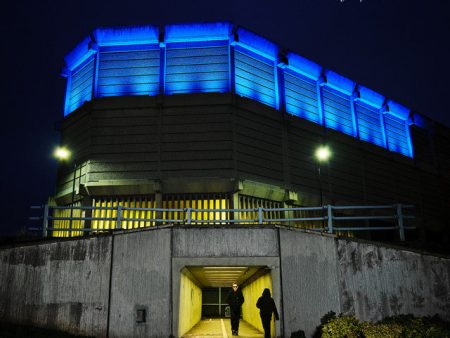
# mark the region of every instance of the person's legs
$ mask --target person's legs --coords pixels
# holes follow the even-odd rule
[[[237,335],[239,328],[240,312],[240,308],[236,308],[238,309],[231,309],[231,325],[232,333],[236,333]]]
[[[237,329],[238,326],[236,322],[239,320],[239,317],[237,312],[236,309],[231,309],[231,316],[230,320],[231,324],[231,330],[233,335]]]
[[[236,312],[237,317],[236,322],[236,333],[238,333],[239,329],[240,319],[241,313],[241,309],[239,308]]]
[[[270,325],[271,320],[271,316],[261,316],[262,323],[264,330],[264,334],[265,332],[264,338],[271,338]]]

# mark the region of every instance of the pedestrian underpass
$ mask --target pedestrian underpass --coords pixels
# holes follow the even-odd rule
[[[231,337],[229,314],[227,303],[227,296],[233,282],[237,282],[243,293],[245,301],[242,307],[242,316],[240,328],[240,335],[248,337],[263,337],[263,330],[259,315],[259,311],[256,307],[257,300],[261,295],[264,288],[269,288],[272,292],[272,270],[267,266],[185,266],[181,271],[180,277],[179,300],[178,332],[180,337]],[[275,334],[274,325],[272,325],[272,336]]]

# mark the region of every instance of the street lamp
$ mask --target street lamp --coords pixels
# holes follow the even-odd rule
[[[69,161],[72,155],[71,151],[66,147],[62,146],[60,146],[55,148],[53,155],[56,159],[62,162],[64,162]],[[71,229],[72,231],[73,212],[75,195],[75,191],[76,169],[76,164],[74,161],[73,168],[73,180],[72,189],[71,204],[70,215],[69,232],[70,232],[69,236],[73,235],[72,234]]]
[[[324,145],[318,147],[315,152],[315,156],[319,164],[323,162],[327,162],[331,156],[332,155],[331,151],[328,146]]]
[[[318,177],[319,181],[320,197],[320,204],[322,208],[322,228],[324,228],[324,221],[323,196],[323,192],[321,176],[321,164],[323,163],[327,163],[330,158],[331,158],[332,154],[331,150],[330,149],[327,145],[320,145],[315,151],[314,155],[317,161],[318,165]]]
[[[54,151],[53,156],[60,161],[67,161],[71,156],[71,152],[65,147],[56,147]]]

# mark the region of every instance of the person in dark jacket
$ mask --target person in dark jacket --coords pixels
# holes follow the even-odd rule
[[[232,289],[229,293],[227,299],[227,303],[229,304],[231,312],[231,326],[232,334],[234,337],[238,335],[240,315],[241,315],[241,307],[244,302],[244,297],[236,282],[232,284]]]
[[[271,296],[269,288],[265,288],[261,296],[258,300],[256,305],[260,310],[260,315],[265,334],[264,338],[271,338],[270,325],[272,317],[272,312],[275,316],[275,320],[279,320],[279,317],[274,300]]]

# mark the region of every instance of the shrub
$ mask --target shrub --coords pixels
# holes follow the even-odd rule
[[[433,317],[415,317],[410,314],[406,315],[400,315],[386,318],[379,322],[378,325],[387,324],[395,324],[400,325],[402,329],[400,338],[450,338],[450,328],[449,323],[444,321],[440,319],[437,315]]]
[[[322,336],[322,330],[323,326],[330,322],[332,320],[336,319],[336,313],[332,311],[330,311],[324,315],[321,319],[321,323],[320,325],[316,327],[315,333],[313,334],[313,338],[321,338]]]
[[[341,315],[336,318],[331,320],[326,324],[322,328],[322,338],[361,338],[365,336],[363,336],[361,323],[353,316],[345,316]]]
[[[398,324],[393,323],[389,324],[376,324],[365,322],[361,324],[363,334],[365,338],[401,338],[402,327]]]
[[[321,319],[322,325],[317,328],[320,328],[321,338],[450,338],[450,324],[442,320],[437,316],[431,317],[423,317],[419,318],[412,315],[402,315],[386,318],[376,323],[364,322],[359,322],[355,317],[340,315],[337,317],[328,315],[328,314]]]

